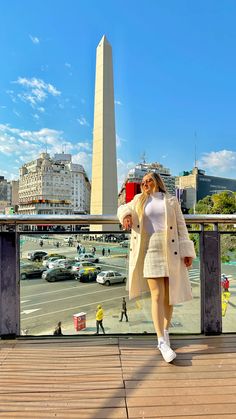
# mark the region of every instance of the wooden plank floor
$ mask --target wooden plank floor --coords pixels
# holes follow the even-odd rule
[[[56,418],[75,419],[123,418],[208,419],[236,419],[236,335],[223,335],[218,337],[189,336],[172,338],[172,344],[178,355],[172,364],[166,364],[156,348],[156,340],[150,336],[134,337],[100,337],[44,339],[20,339],[12,341],[0,340],[0,418]]]

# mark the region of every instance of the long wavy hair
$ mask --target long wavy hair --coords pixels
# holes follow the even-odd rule
[[[165,185],[161,177],[158,173],[153,172],[150,172],[146,173],[144,177],[146,177],[148,174],[153,180],[155,185],[154,190],[154,191],[158,191],[162,192],[166,194],[167,192],[166,186]],[[141,194],[136,205],[136,209],[139,219],[141,219],[143,215],[144,211],[144,207],[149,195],[145,192],[141,182]]]

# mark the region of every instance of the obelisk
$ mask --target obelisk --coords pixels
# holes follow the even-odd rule
[[[94,112],[93,144],[92,171],[91,205],[90,212],[93,215],[115,215],[117,211],[117,201],[118,197],[117,180],[116,138],[115,129],[114,94],[113,77],[112,49],[105,35],[104,35],[97,47],[96,54],[96,66],[95,89]],[[97,230],[105,231],[117,229],[118,225],[93,225],[89,229],[99,231]]]

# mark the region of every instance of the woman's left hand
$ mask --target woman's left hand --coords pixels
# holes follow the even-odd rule
[[[193,258],[191,257],[184,257],[184,261],[185,265],[187,268],[192,266],[192,262]]]

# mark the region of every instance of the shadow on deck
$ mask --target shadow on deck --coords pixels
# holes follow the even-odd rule
[[[172,337],[172,345],[178,355],[172,364],[166,364],[155,347],[156,341],[154,337],[145,336],[131,337],[95,337],[77,338],[67,337],[39,339],[22,338],[12,341],[0,340],[0,418],[63,418],[67,419],[134,418],[175,418],[212,419],[218,418],[231,419],[236,418],[236,335],[222,335],[213,337],[198,336]]]

